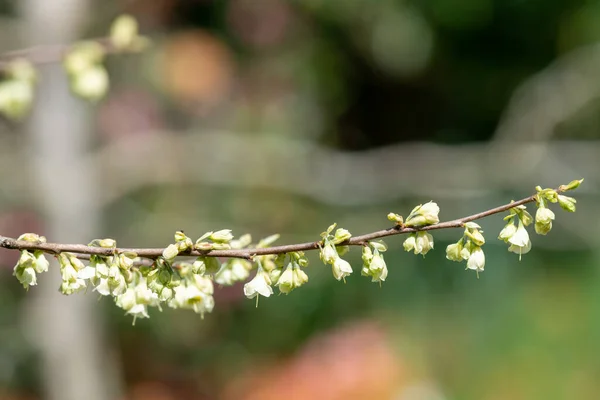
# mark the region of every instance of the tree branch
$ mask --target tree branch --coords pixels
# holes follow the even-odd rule
[[[46,45],[35,46],[23,49],[15,50],[0,54],[0,70],[9,66],[11,62],[17,59],[23,59],[28,61],[35,65],[52,64],[61,61],[77,43],[72,44]],[[107,54],[122,52],[124,50],[117,49],[109,38],[105,37],[103,38],[89,39],[84,41],[91,41],[100,44],[104,49]]]
[[[95,247],[78,244],[36,243],[22,241],[0,235],[0,248],[16,250],[39,250],[56,255],[62,252],[69,252],[81,255],[92,255],[109,256],[124,252],[135,252],[138,257],[156,259],[162,255],[164,248],[107,248]],[[463,227],[466,222],[477,220],[492,215],[506,211],[517,206],[526,204],[535,201],[535,194],[523,199],[458,219],[422,227],[417,229],[398,225],[386,229],[353,237],[338,245],[360,246],[364,245],[369,241],[389,236],[422,231]],[[196,250],[180,253],[179,256],[206,256],[251,259],[255,256],[278,254],[319,249],[321,241],[260,248],[200,251]]]

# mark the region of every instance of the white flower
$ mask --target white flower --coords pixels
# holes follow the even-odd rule
[[[45,257],[43,252],[41,251],[37,251],[33,253],[35,258],[34,268],[37,273],[41,273],[46,272],[48,271],[49,263],[47,259]]]
[[[501,231],[498,237],[498,239],[508,242],[511,237],[515,234],[517,230],[517,227],[512,221],[505,225],[505,226]]]
[[[369,265],[369,274],[372,278],[372,282],[380,282],[384,281],[387,277],[388,273],[388,269],[383,257],[376,249]]]
[[[412,251],[415,247],[416,243],[416,238],[414,234],[410,234],[409,236],[403,243],[404,250],[408,252]]]
[[[175,259],[179,253],[179,250],[177,244],[169,244],[163,251],[162,255],[167,261],[171,261]]]
[[[467,268],[474,270],[481,273],[484,269],[485,263],[485,255],[481,247],[476,247],[471,253],[467,261]]]
[[[280,292],[287,294],[293,290],[295,286],[294,285],[294,279],[293,266],[290,262],[287,267],[283,272],[279,278],[277,282]]]
[[[405,241],[403,245],[405,251],[409,251],[414,250],[414,254],[420,254],[424,255],[430,250],[434,248],[434,243],[432,235],[426,232],[422,231],[415,233],[411,234]]]
[[[415,248],[415,254],[422,254],[423,256],[430,250],[434,248],[434,243],[432,235],[427,232],[418,232],[417,234]]]
[[[15,268],[14,273],[13,273],[26,290],[31,286],[37,285],[36,273],[33,267],[19,268]]]
[[[339,256],[335,248],[332,244],[328,243],[321,249],[320,256],[321,258],[324,263],[329,264],[333,264],[339,257]]]
[[[552,226],[552,222],[555,218],[555,214],[548,208],[544,207],[539,207],[536,213],[535,222],[535,230],[537,234],[545,235],[551,230]]]
[[[78,278],[81,279],[89,279],[95,277],[96,273],[96,269],[91,266],[87,266],[82,269],[83,270],[78,271]]]
[[[529,252],[531,248],[531,244],[528,233],[525,227],[521,221],[519,221],[519,225],[516,232],[507,240],[511,244],[508,250],[514,253],[519,254],[521,260],[521,255]]]
[[[338,281],[344,279],[345,281],[345,277],[350,275],[353,271],[351,265],[346,261],[339,257],[332,263],[332,271],[334,276]]]
[[[452,261],[461,262],[463,259],[461,252],[463,249],[462,243],[458,241],[458,243],[451,244],[447,246],[446,251],[446,257],[447,259]]]
[[[259,265],[256,276],[249,282],[244,285],[244,293],[246,297],[250,299],[258,296],[259,294],[265,297],[269,297],[274,292],[271,286],[271,281],[267,273]]]

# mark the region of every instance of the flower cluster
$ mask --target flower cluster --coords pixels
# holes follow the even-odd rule
[[[434,202],[431,201],[423,205],[418,205],[412,210],[403,226],[417,228],[439,223],[439,206]],[[422,254],[424,257],[430,250],[434,248],[434,241],[432,235],[425,231],[418,231],[420,232],[411,233],[408,238],[404,241],[403,246],[406,252],[412,251],[416,254]],[[396,214],[390,213],[387,218],[402,225],[402,218]]]
[[[49,263],[44,256],[42,251],[37,250],[32,253],[26,250],[22,250],[18,261],[14,268],[13,273],[26,290],[31,286],[37,285],[37,274],[45,272],[48,270]],[[18,240],[34,243],[45,243],[47,238],[31,233],[27,233],[20,236]]]
[[[80,97],[93,101],[97,101],[105,96],[109,87],[109,78],[106,69],[103,65],[104,58],[108,52],[138,52],[147,47],[148,39],[139,35],[137,21],[131,15],[121,15],[113,23],[110,29],[109,41],[84,41],[71,46],[64,57],[62,51],[57,56],[57,62],[62,58],[63,64],[69,77],[71,90]],[[2,79],[0,83],[0,114],[12,119],[20,119],[27,114],[33,103],[38,74],[32,63],[24,58],[18,58],[11,61],[2,68]]]
[[[388,270],[382,253],[386,251],[387,247],[383,241],[378,241],[376,242],[370,242],[363,246],[362,251],[363,266],[360,275],[372,277],[372,282],[379,282],[380,284],[387,278]]]
[[[332,266],[332,272],[335,279],[339,280],[343,280],[353,272],[351,265],[340,257],[348,251],[348,246],[337,246],[351,238],[351,233],[345,229],[339,227],[333,235],[332,233],[338,224],[334,224],[330,225],[325,232],[321,233],[322,243],[320,254],[320,258],[324,263]]]
[[[446,251],[446,258],[452,261],[458,262],[467,261],[467,269],[475,270],[477,274],[484,271],[485,261],[485,255],[481,247],[486,243],[479,225],[473,222],[468,222],[464,224],[465,228],[462,238],[456,243],[447,246]]]

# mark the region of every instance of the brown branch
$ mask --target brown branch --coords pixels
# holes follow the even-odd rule
[[[0,235],[0,248],[19,250],[39,250],[56,255],[62,252],[69,252],[79,254],[108,256],[124,252],[135,252],[138,257],[156,259],[162,255],[164,248],[119,248],[111,249],[75,244],[41,243],[22,241]],[[488,216],[506,211],[514,207],[535,201],[535,195],[475,214],[461,218],[415,229],[401,226],[397,226],[366,234],[353,237],[339,245],[361,246],[372,240],[395,235],[422,231],[463,227],[466,222],[477,220]],[[260,248],[202,251],[195,250],[182,253],[178,256],[203,256],[237,258],[251,259],[255,256],[266,255],[272,255],[293,252],[315,250],[319,248],[321,241]]]

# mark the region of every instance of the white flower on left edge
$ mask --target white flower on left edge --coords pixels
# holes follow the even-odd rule
[[[256,276],[249,282],[244,285],[244,293],[246,297],[250,299],[255,297],[259,295],[259,294],[265,297],[269,297],[273,292],[271,285],[271,280],[269,277],[268,272],[267,274],[259,264],[257,271]]]

